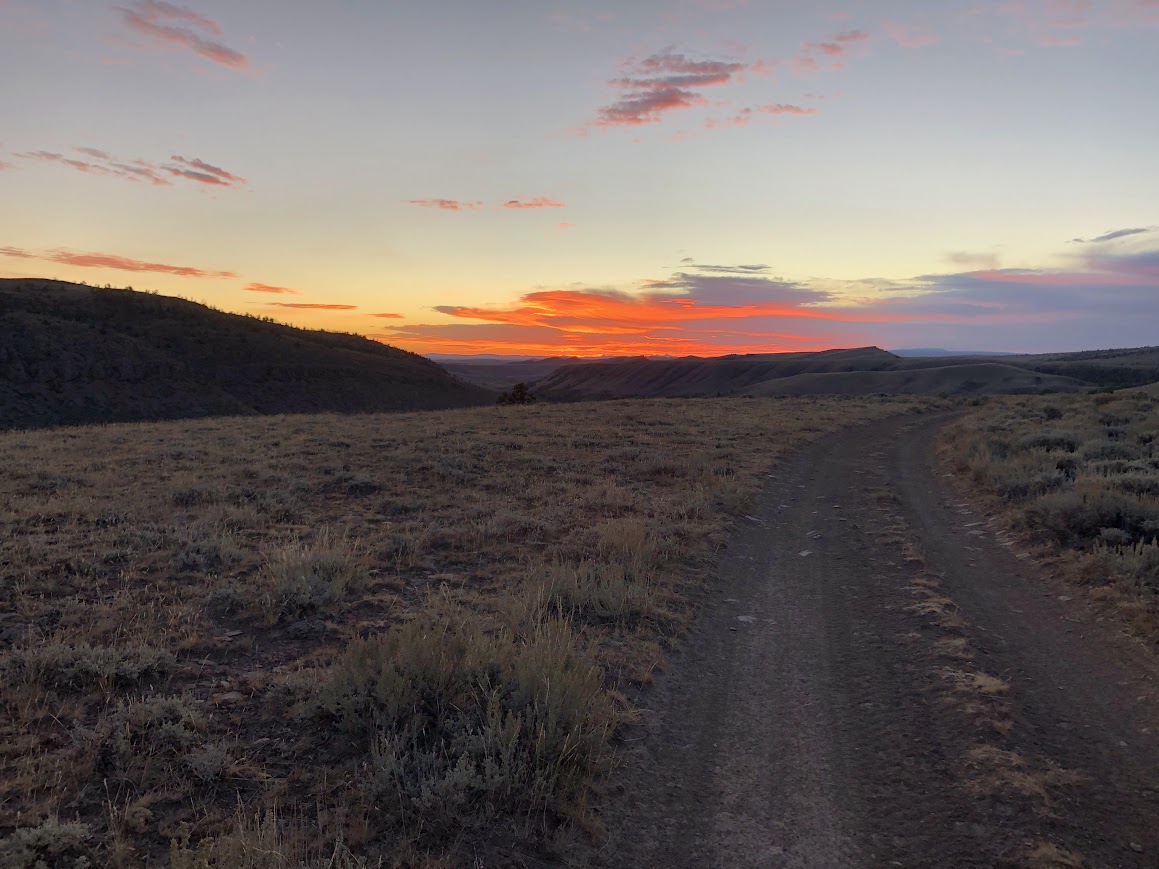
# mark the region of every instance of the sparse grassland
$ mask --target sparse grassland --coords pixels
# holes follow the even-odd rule
[[[1002,499],[1009,520],[1039,543],[1039,555],[1070,579],[1089,587],[1092,598],[1112,603],[1140,636],[1159,642],[1159,448],[1159,399],[1139,389],[1111,393],[995,399],[950,427],[945,434],[945,455],[977,485]]]
[[[594,785],[615,761],[617,730],[632,714],[631,696],[663,662],[665,648],[685,629],[733,516],[742,515],[772,462],[792,445],[845,425],[923,408],[925,402],[727,399],[504,407],[390,416],[265,417],[69,429],[0,435],[0,865],[9,866],[155,865],[248,867],[489,864],[516,855],[560,853],[571,837],[598,833],[588,804]]]

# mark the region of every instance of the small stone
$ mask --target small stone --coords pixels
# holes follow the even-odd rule
[[[1131,850],[1137,853],[1143,853],[1143,847],[1139,843],[1131,842],[1129,846]]]
[[[812,551],[808,550],[804,550],[799,553],[800,558],[801,557],[807,557],[811,555]]]
[[[754,616],[746,615],[744,616],[738,616],[737,619],[740,622],[746,624],[751,624],[756,622],[756,618]]]
[[[244,702],[245,696],[239,692],[235,691],[230,692],[215,694],[211,699],[212,704],[220,706],[235,705]]]

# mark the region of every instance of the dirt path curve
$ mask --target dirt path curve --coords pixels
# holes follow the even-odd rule
[[[605,817],[610,839],[596,861],[604,865],[686,867],[1017,866],[1159,867],[1159,669],[1153,656],[1087,610],[1076,593],[1038,573],[985,517],[971,513],[933,464],[932,445],[942,417],[893,420],[828,437],[782,463],[731,545],[697,627],[655,691]]]

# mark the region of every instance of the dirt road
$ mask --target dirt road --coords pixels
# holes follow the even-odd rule
[[[941,419],[908,418],[830,436],[781,464],[727,552],[697,627],[654,691],[637,740],[630,743],[606,819],[610,839],[598,858],[603,865],[676,867],[1015,866],[1158,867],[1159,863],[1159,669],[1153,656],[1087,608],[1080,593],[1043,575],[988,518],[971,511],[935,466],[931,448]]]

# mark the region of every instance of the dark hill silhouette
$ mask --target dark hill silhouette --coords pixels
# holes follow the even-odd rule
[[[550,400],[641,397],[683,397],[721,395],[837,395],[902,394],[955,395],[1076,391],[1098,386],[1127,387],[1159,381],[1159,348],[1143,348],[1032,356],[903,358],[875,347],[817,352],[658,360],[638,359],[562,366],[532,385],[536,394]]]
[[[758,384],[779,378],[816,373],[880,370],[900,361],[895,355],[874,347],[805,353],[765,354],[706,358],[692,357],[671,360],[631,359],[581,365],[565,365],[535,384],[535,392],[549,398],[617,398],[635,396],[684,397],[741,393]]]
[[[227,415],[432,409],[493,402],[494,394],[458,379],[424,357],[353,335],[300,329],[261,319],[225,313],[182,299],[132,291],[34,279],[0,279],[0,429]]]

